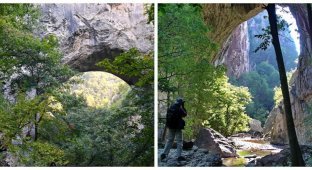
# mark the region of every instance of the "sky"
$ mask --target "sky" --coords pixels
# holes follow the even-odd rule
[[[277,15],[281,15],[283,19],[289,23],[290,24],[291,24],[289,28],[291,32],[290,33],[292,37],[294,40],[298,54],[300,53],[299,35],[299,33],[295,30],[299,30],[298,29],[296,22],[294,18],[290,12],[288,7],[285,7],[283,8],[279,6],[277,6],[277,10],[276,11]],[[288,11],[288,13],[286,12],[283,11]]]

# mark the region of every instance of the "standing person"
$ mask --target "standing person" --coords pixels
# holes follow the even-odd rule
[[[175,103],[170,106],[167,111],[166,120],[166,125],[169,129],[168,139],[165,146],[164,150],[160,157],[161,160],[165,159],[169,153],[170,150],[173,144],[175,138],[176,138],[177,146],[177,151],[176,155],[178,161],[182,161],[186,159],[180,154],[182,154],[183,142],[182,129],[184,129],[185,123],[184,119],[182,118],[187,116],[187,112],[184,106],[185,101],[182,98],[178,98]]]

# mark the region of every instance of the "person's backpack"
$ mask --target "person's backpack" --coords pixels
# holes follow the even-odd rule
[[[175,105],[173,105],[167,109],[166,120],[166,125],[170,128],[178,128],[180,119],[182,118],[180,117],[178,109],[180,109]]]

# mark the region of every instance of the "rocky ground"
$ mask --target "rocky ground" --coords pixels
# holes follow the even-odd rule
[[[222,166],[222,161],[221,157],[215,154],[209,153],[209,151],[205,149],[198,149],[198,147],[194,146],[193,149],[189,150],[184,150],[182,154],[186,159],[186,161],[177,161],[176,153],[176,149],[172,149],[167,157],[167,158],[162,161],[158,158],[158,165],[160,167],[182,167],[180,166],[189,167],[201,167],[218,166]],[[159,149],[158,152],[158,157],[160,159],[160,155],[163,151],[163,149]]]
[[[192,149],[184,150],[182,154],[186,159],[186,161],[178,161],[175,155],[176,149],[172,149],[167,158],[162,161],[159,160],[159,166],[177,167],[181,166],[192,167],[217,166],[289,166],[289,157],[290,153],[287,145],[276,145],[270,144],[270,142],[263,139],[261,135],[246,133],[237,134],[233,136],[226,138],[212,129],[205,129],[201,131],[198,139],[193,143],[195,144]],[[312,161],[312,147],[303,147],[303,154],[304,152],[306,162]],[[163,152],[164,145],[159,145],[158,156]]]

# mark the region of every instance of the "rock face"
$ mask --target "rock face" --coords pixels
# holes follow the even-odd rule
[[[249,126],[251,131],[256,132],[263,132],[263,129],[261,125],[261,121],[255,119],[251,119],[249,122]]]
[[[211,153],[207,150],[206,149],[202,149],[194,148],[193,150],[185,151],[182,152],[182,156],[186,157],[186,161],[181,161],[179,162],[175,156],[175,151],[173,148],[170,152],[167,158],[162,161],[159,160],[158,166],[161,167],[182,167],[180,166],[189,167],[205,167],[218,166],[222,166],[222,161],[221,157],[215,154]],[[163,151],[164,150],[160,149],[158,151],[158,157],[160,157],[160,155]]]
[[[199,133],[198,138],[196,139],[194,144],[198,147],[204,149],[206,149],[215,154],[217,154],[221,156],[223,158],[234,157],[238,157],[238,156],[231,141],[227,139],[219,133],[214,130],[210,128],[204,128],[206,129],[201,129]]]
[[[312,145],[312,135],[311,131],[312,127],[312,122],[311,124],[312,117],[311,115],[312,111],[311,107],[312,101],[312,75],[311,54],[312,52],[310,34],[309,32],[304,30],[310,30],[307,16],[306,5],[304,4],[287,4],[292,14],[296,20],[297,25],[299,29],[300,37],[300,51],[299,60],[297,68],[296,74],[293,75],[292,79],[290,92],[290,96],[292,107],[293,116],[297,134],[299,144],[304,145]],[[270,114],[269,118],[271,122],[280,122],[275,124],[270,123],[266,124],[266,129],[271,129],[271,139],[278,139],[274,141],[276,142],[280,141],[288,143],[288,139],[286,134],[287,128],[286,123],[281,123],[281,121],[285,119],[282,109],[277,110],[273,110]]]
[[[245,22],[241,24],[232,32],[231,36],[226,40],[226,41],[221,52],[220,56],[218,60],[215,61],[218,63],[223,63],[226,65],[227,69],[227,75],[229,76],[238,78],[241,74],[249,71],[249,42],[248,27],[247,22]]]
[[[52,33],[57,36],[60,42],[60,46],[61,50],[64,54],[63,63],[67,64],[76,69],[82,72],[89,71],[96,71],[100,69],[94,65],[99,61],[105,58],[113,58],[122,52],[129,50],[131,48],[136,48],[143,53],[153,50],[154,29],[152,24],[147,24],[147,17],[145,14],[144,4],[104,4],[41,4],[40,7],[43,15],[40,21],[42,25],[46,30],[39,33],[41,37]]]
[[[270,113],[265,123],[263,132],[265,135],[270,137],[270,142],[274,144],[288,144],[288,139],[287,130],[285,129],[286,125],[286,119],[284,115],[283,109],[281,103],[279,106],[274,108]]]
[[[262,5],[260,4],[203,4],[203,16],[205,21],[212,29],[208,36],[216,43],[221,47],[223,47],[222,50],[221,51],[226,51],[223,48],[225,48],[224,44],[236,28],[242,23],[252,17],[256,15],[263,10]],[[214,54],[213,62],[217,65],[220,58],[222,58],[220,52],[218,54]]]

